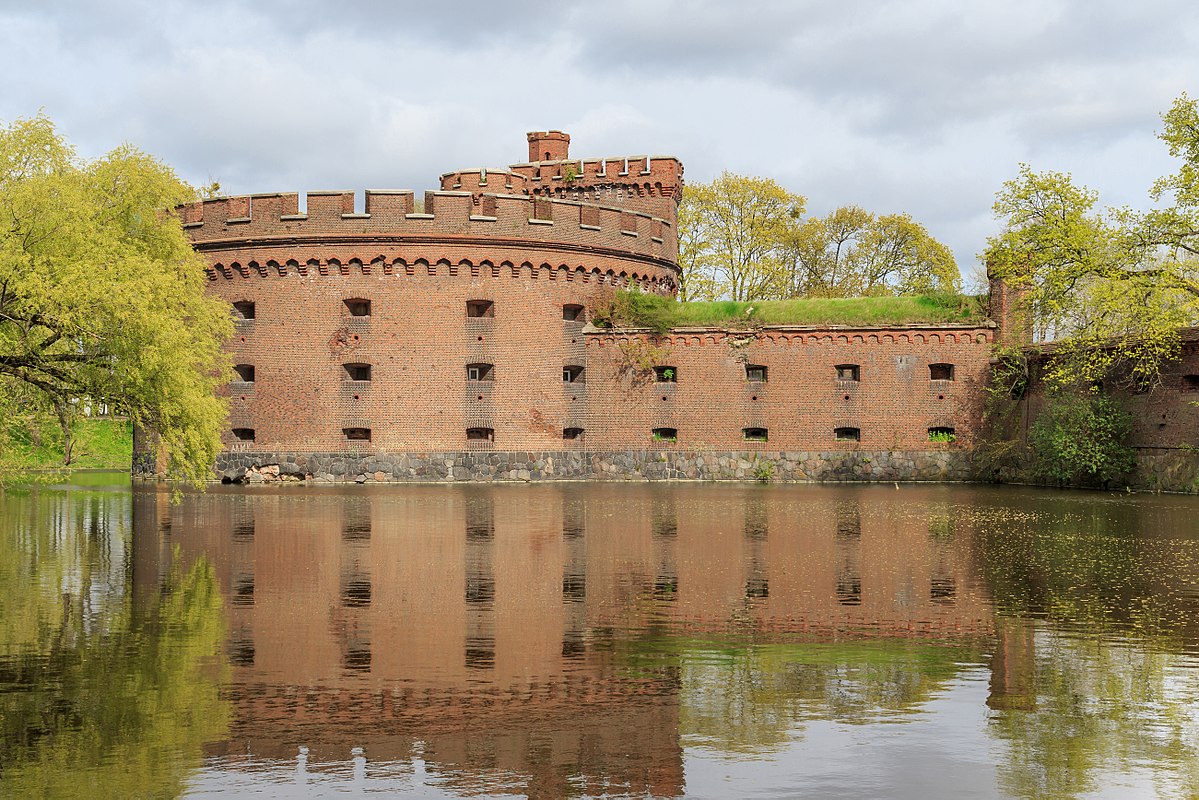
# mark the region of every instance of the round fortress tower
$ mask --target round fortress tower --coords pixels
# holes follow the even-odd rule
[[[589,328],[594,310],[622,286],[670,296],[678,289],[677,221],[684,171],[677,158],[660,156],[571,158],[567,134],[550,131],[528,134],[530,160],[501,169],[477,168],[446,172],[418,204],[412,191],[367,191],[362,209],[351,192],[308,192],[303,212],[296,193],[224,197],[183,206],[179,216],[208,267],[208,291],[228,303],[238,322],[229,346],[238,375],[229,386],[230,418],[216,472],[225,480],[268,480],[280,476],[328,481],[520,480],[570,478],[748,478],[761,469],[782,479],[961,479],[971,474],[970,450],[995,333],[991,323],[883,325],[772,325],[754,331],[680,327],[665,333]],[[135,470],[154,472],[148,437],[137,438]]]
[[[589,426],[584,328],[593,304],[616,287],[637,286],[646,291],[673,295],[677,285],[677,208],[684,170],[676,158],[643,156],[567,161],[568,134],[529,133],[530,154],[543,157],[502,170],[473,169],[446,173],[418,207],[412,191],[366,191],[364,208],[355,209],[353,192],[308,192],[303,213],[296,193],[217,198],[181,207],[180,216],[197,249],[209,262],[210,293],[227,301],[238,319],[231,347],[239,378],[229,386],[231,415],[225,442],[227,452],[303,453],[579,449]]]

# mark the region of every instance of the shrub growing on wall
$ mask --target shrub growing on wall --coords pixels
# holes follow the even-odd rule
[[[1035,456],[1035,470],[1040,476],[1061,483],[1096,483],[1105,485],[1129,472],[1135,464],[1134,450],[1126,444],[1131,430],[1132,418],[1114,399],[1096,392],[1062,392],[1049,395],[1044,408],[1030,429],[1029,442]]]

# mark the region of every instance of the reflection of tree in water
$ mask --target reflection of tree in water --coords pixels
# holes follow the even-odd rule
[[[837,643],[747,645],[731,642],[678,640],[658,643],[650,650],[638,642],[637,652],[628,653],[628,662],[642,669],[664,660],[676,663],[679,674],[680,735],[690,742],[732,754],[775,750],[794,737],[797,727],[810,720],[829,720],[844,723],[873,723],[913,711],[954,678],[964,663],[978,662],[982,648],[965,645],[954,646],[903,640]]]
[[[973,521],[981,535],[983,568],[996,603],[1000,668],[992,679],[992,733],[1008,745],[1008,758],[999,768],[1000,781],[1015,796],[1070,798],[1093,792],[1115,775],[1145,768],[1159,783],[1156,791],[1167,797],[1199,797],[1199,745],[1194,708],[1199,701],[1199,676],[1177,651],[1194,643],[1194,599],[1185,589],[1194,578],[1199,543],[1185,526],[1172,537],[1169,517],[1141,518],[1161,510],[1132,502],[1085,515],[1054,513],[1014,514],[997,521],[992,511],[975,511]]]
[[[161,591],[144,606],[136,606],[129,591],[129,494],[97,495],[47,492],[0,501],[0,682],[0,796],[113,798],[178,796],[190,772],[200,765],[203,744],[224,734],[229,712],[218,696],[215,660],[225,633],[221,597],[211,567],[202,560],[186,571],[171,572]]]
[[[1043,617],[1093,633],[1099,630],[1121,630],[1162,643],[1165,638],[1194,640],[1197,607],[1194,594],[1186,589],[1199,575],[1199,542],[1193,537],[1193,520],[1174,521],[1156,516],[1146,517],[1152,510],[1138,504],[1108,506],[1088,514],[1003,512],[1007,509],[976,509],[970,515],[980,543],[982,569],[1000,614]],[[1178,535],[1170,536],[1172,526]]]
[[[1180,666],[1179,657],[1148,646],[1118,645],[1047,630],[1035,634],[1027,677],[1029,701],[1014,708],[1001,708],[991,719],[991,732],[1008,744],[1008,758],[998,768],[1001,784],[1015,796],[1033,798],[1073,798],[1098,789],[1113,776],[1151,765],[1159,797],[1199,797],[1199,745],[1195,731],[1195,710],[1199,701],[1199,678],[1193,666]]]

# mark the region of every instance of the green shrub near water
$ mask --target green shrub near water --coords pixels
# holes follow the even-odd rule
[[[1132,429],[1132,417],[1113,398],[1094,392],[1072,393],[1052,393],[1029,431],[1029,443],[1035,455],[1035,470],[1041,477],[1054,480],[1061,484],[1106,484],[1130,472],[1135,465],[1135,451],[1126,444]]]
[[[981,298],[962,295],[901,296],[879,296],[848,298],[801,298],[744,302],[733,301],[679,302],[670,298],[634,291],[621,291],[614,294],[610,302],[593,309],[593,322],[600,327],[646,328],[661,332],[677,327],[788,325],[859,325],[864,326],[931,323],[979,323],[987,318]]]

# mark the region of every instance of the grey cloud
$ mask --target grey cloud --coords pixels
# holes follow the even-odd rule
[[[771,176],[807,195],[815,212],[851,202],[881,212],[908,211],[953,248],[966,269],[994,226],[989,209],[995,191],[1022,159],[1042,168],[1071,170],[1114,202],[1142,202],[1148,182],[1173,168],[1154,136],[1159,114],[1199,71],[1199,7],[1185,1],[1046,0],[873,2],[820,0],[736,3],[707,0],[612,0],[601,5],[470,1],[451,4],[341,3],[304,0],[270,5],[239,0],[28,3],[0,0],[0,120],[46,110],[87,156],[98,154],[127,139],[170,162],[193,183],[216,178],[233,192],[344,188],[431,187],[439,173],[459,166],[501,166],[523,158],[523,131],[549,127],[567,129],[578,155],[671,152],[685,160],[688,181],[706,181],[723,169]]]

